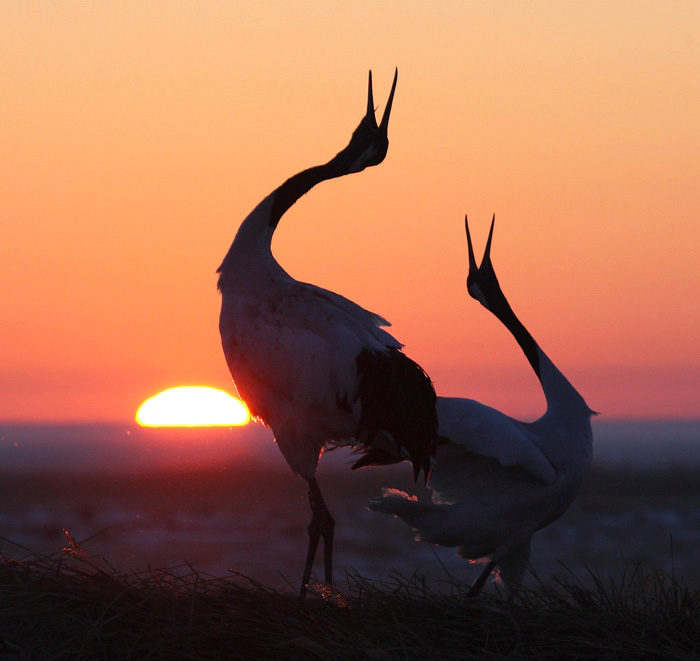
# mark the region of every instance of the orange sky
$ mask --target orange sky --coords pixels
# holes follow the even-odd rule
[[[272,248],[291,275],[336,291],[389,318],[408,353],[430,373],[440,394],[468,396],[525,418],[541,414],[543,403],[536,381],[512,336],[467,294],[463,215],[468,212],[479,253],[493,212],[497,219],[493,258],[503,289],[523,322],[593,407],[608,417],[687,417],[700,415],[700,5],[696,2],[323,2],[7,2],[0,4],[0,218],[2,222],[0,357],[0,421],[129,420],[143,399],[168,386],[196,383],[231,388],[216,329],[219,303],[214,273],[244,216],[271,190],[300,169],[326,161],[344,146],[364,111],[367,69],[375,71],[375,100],[384,107],[395,65],[400,76],[390,126],[390,152],[381,167],[319,185],[284,216]]]

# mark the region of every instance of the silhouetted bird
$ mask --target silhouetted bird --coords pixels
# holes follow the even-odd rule
[[[513,312],[501,289],[490,259],[493,220],[481,266],[476,265],[468,225],[465,220],[469,256],[468,293],[499,319],[514,336],[540,381],[547,403],[546,413],[532,424],[518,421],[492,408],[468,399],[438,397],[439,438],[435,461],[428,485],[432,492],[432,503],[421,503],[398,490],[384,489],[382,497],[370,500],[370,510],[395,515],[414,527],[420,539],[445,546],[457,546],[457,555],[470,559],[488,559],[487,566],[471,588],[471,594],[478,592],[496,566],[509,588],[514,589],[521,583],[530,555],[530,544],[533,534],[559,518],[571,505],[591,464],[592,450],[591,410],[582,397],[545,354]]]
[[[307,554],[300,595],[306,593],[318,540],[324,539],[325,581],[332,584],[332,549],[334,524],[315,478],[318,460],[325,447],[349,444],[367,452],[354,466],[411,460],[416,478],[422,468],[426,474],[435,448],[437,424],[434,387],[421,368],[400,351],[402,345],[381,327],[390,325],[385,319],[334,293],[294,279],[283,270],[271,253],[271,238],[283,214],[312,187],[325,180],[360,171],[383,162],[388,148],[388,123],[397,80],[397,71],[380,125],[375,120],[371,71],[366,113],[345,148],[325,164],[310,168],[291,177],[262,201],[241,224],[232,245],[218,270],[222,301],[220,331],[225,357],[238,391],[252,415],[269,425],[290,468],[308,483],[312,516]]]

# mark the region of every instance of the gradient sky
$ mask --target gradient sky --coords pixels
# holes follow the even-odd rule
[[[381,166],[317,186],[284,216],[272,247],[279,262],[295,277],[333,290],[392,320],[394,334],[432,377],[440,394],[471,397],[528,419],[543,411],[543,397],[517,344],[497,320],[467,296],[463,216],[468,212],[478,253],[482,250],[492,212],[496,213],[493,260],[503,288],[520,319],[593,407],[607,417],[698,417],[700,408],[700,2],[302,2],[9,2],[0,3],[0,218],[2,225],[0,353],[0,421],[130,421],[142,400],[169,386],[203,384],[232,389],[219,343],[216,269],[247,212],[290,175],[331,158],[346,143],[365,110],[367,69],[375,73],[375,101],[383,110],[395,65],[400,69],[387,158]]]

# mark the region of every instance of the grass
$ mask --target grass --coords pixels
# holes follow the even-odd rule
[[[540,582],[511,602],[487,593],[474,600],[466,596],[468,586],[456,582],[437,593],[418,576],[394,576],[388,582],[371,582],[358,575],[348,576],[349,590],[340,593],[318,585],[308,600],[300,601],[294,589],[274,590],[235,573],[226,578],[211,578],[188,566],[122,574],[103,561],[90,556],[67,533],[64,551],[48,556],[29,553],[23,560],[0,559],[0,658],[4,661],[71,659],[329,659],[346,660],[501,659],[697,659],[700,654],[700,591],[689,591],[672,575],[633,568],[622,579],[609,579],[592,572],[584,583],[573,578],[548,585]]]

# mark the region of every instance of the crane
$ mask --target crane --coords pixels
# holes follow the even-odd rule
[[[413,527],[421,540],[457,548],[457,555],[472,560],[485,560],[486,566],[469,591],[477,595],[496,566],[509,589],[513,591],[521,584],[530,556],[532,535],[559,518],[571,505],[591,464],[592,448],[591,410],[582,397],[544,352],[515,314],[502,291],[491,261],[490,252],[495,221],[493,217],[481,266],[476,265],[468,222],[465,217],[469,265],[467,292],[499,319],[515,338],[539,380],[546,399],[546,412],[535,422],[522,422],[486,405],[464,398],[438,397],[439,438],[433,468],[427,485],[431,491],[431,502],[422,502],[397,489],[384,489],[382,496],[370,500],[369,508],[374,511],[395,515]]]
[[[401,351],[402,345],[382,327],[390,325],[384,318],[335,293],[292,278],[273,257],[271,247],[272,236],[283,214],[305,193],[322,181],[361,171],[384,161],[388,147],[388,124],[398,76],[397,70],[380,124],[376,122],[370,70],[366,113],[351,136],[349,144],[327,163],[306,169],[291,177],[261,201],[243,221],[218,271],[218,287],[222,297],[219,327],[225,358],[237,389],[253,416],[269,426],[283,455],[293,472],[308,483],[312,517],[300,596],[306,595],[318,542],[323,538],[325,582],[332,585],[332,548],[335,523],[325,503],[315,476],[320,455],[327,447],[350,446],[365,452],[353,468],[411,460],[415,480],[422,468],[426,476],[435,450],[437,429],[436,396],[432,383],[421,367]]]

